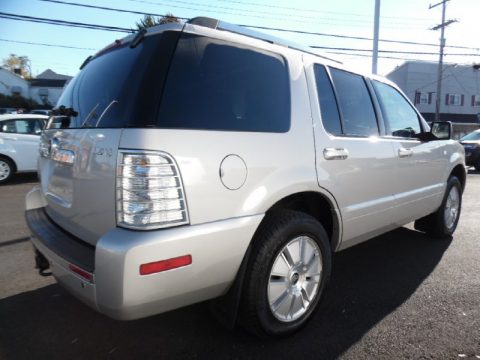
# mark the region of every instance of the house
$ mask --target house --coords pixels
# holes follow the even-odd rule
[[[447,63],[443,65],[441,73],[442,83],[442,87],[440,103],[440,120],[449,121],[460,124],[476,124],[480,123],[480,71],[477,66]],[[434,62],[420,61],[406,61],[387,75],[387,78],[396,83],[405,93],[414,104],[428,122],[435,120],[436,99],[438,63]]]
[[[65,86],[73,77],[70,76],[58,74],[49,69],[46,70],[40,74],[35,78],[27,80],[20,76],[0,67],[0,93],[7,95],[19,95],[33,100],[43,105],[50,107],[54,106],[58,100]]]
[[[6,95],[19,95],[28,98],[30,97],[30,86],[27,80],[20,76],[0,66],[0,93]]]

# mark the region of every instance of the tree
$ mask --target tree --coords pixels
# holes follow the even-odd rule
[[[10,54],[8,58],[4,59],[2,66],[12,72],[20,75],[26,78],[30,78],[31,76],[30,59],[26,56],[18,56],[15,54]]]
[[[147,28],[162,24],[173,23],[179,23],[180,21],[177,17],[170,13],[167,13],[165,16],[157,17],[156,18],[150,15],[145,15],[143,19],[136,23],[136,30],[146,29]]]

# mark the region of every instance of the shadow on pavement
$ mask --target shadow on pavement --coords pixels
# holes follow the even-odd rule
[[[407,300],[434,269],[451,243],[447,240],[430,240],[422,234],[406,228],[402,228],[335,255],[333,273],[329,289],[319,311],[306,328],[292,337],[280,340],[263,340],[254,338],[239,329],[231,332],[221,327],[209,313],[207,302],[146,319],[128,322],[119,322],[97,314],[66,293],[57,284],[0,300],[0,359],[37,358],[89,359],[94,358],[208,358],[336,358],[346,351],[374,326]]]
[[[6,186],[11,185],[22,184],[33,183],[38,182],[38,177],[36,172],[30,172],[26,173],[20,173],[16,174],[9,180],[4,184],[0,185],[1,186]]]

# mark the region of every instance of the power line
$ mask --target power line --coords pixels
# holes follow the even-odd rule
[[[102,10],[113,11],[123,13],[128,13],[142,15],[147,15],[161,17],[165,16],[165,14],[160,14],[144,12],[131,10],[122,9],[100,6],[92,5],[69,2],[68,2],[57,0],[38,0],[40,1],[60,4],[76,6],[88,8],[98,9]],[[189,18],[176,17],[179,19],[184,20],[189,20]]]
[[[325,11],[314,9],[303,9],[292,7],[281,6],[277,5],[262,4],[251,2],[231,0],[221,0],[224,2],[234,3],[237,4],[253,6],[288,10],[308,12],[310,13],[335,14],[342,16],[349,15],[347,16],[366,17],[371,18],[371,15],[365,14],[348,13],[329,11]],[[411,20],[420,21],[424,22],[430,20],[427,18],[410,17],[407,19]],[[382,18],[399,19],[406,19],[401,17],[391,16],[382,16]]]
[[[374,38],[356,36],[352,36],[336,34],[315,32],[303,31],[297,30],[276,28],[250,25],[243,24],[238,26],[248,27],[263,30],[272,30],[282,32],[298,33],[299,34],[314,35],[348,39],[361,40],[372,41]],[[399,40],[383,39],[379,39],[380,42],[392,43],[396,43],[410,45],[414,45],[431,46],[438,47],[438,44],[417,42],[405,41]],[[446,47],[463,49],[476,50],[480,50],[480,48],[475,48],[462,46],[446,45]]]
[[[125,28],[111,26],[92,24],[76,22],[67,21],[56,19],[42,18],[15,14],[0,12],[0,18],[23,21],[31,22],[42,23],[53,25],[74,27],[85,28],[89,29],[102,30],[117,32],[124,32],[129,33],[133,32],[133,30]]]
[[[291,12],[287,13],[274,13],[271,11],[267,11],[235,8],[216,5],[194,3],[194,2],[182,0],[169,0],[168,3],[145,0],[128,0],[128,1],[144,3],[159,6],[168,6],[204,11],[211,11],[221,13],[232,14],[231,11],[235,11],[234,15],[247,16],[252,16],[259,17],[256,15],[261,14],[262,19],[266,15],[274,18],[277,16],[291,20],[292,18],[303,19],[309,19],[315,22],[319,20],[334,20],[338,22],[363,23],[371,23],[370,19],[362,20],[364,19],[346,19],[343,13],[341,18],[333,19],[331,15],[327,17],[312,16],[292,14]],[[412,24],[412,22],[402,23],[391,23],[394,24],[403,25],[407,24],[411,26],[420,25],[418,24]],[[197,7],[212,9],[213,10],[208,10],[200,9]],[[172,5],[172,3],[182,4],[182,6]],[[192,6],[196,6],[196,8],[187,7],[183,5]],[[240,14],[237,12],[242,12],[250,15]]]
[[[67,26],[109,31],[131,33],[133,29],[94,24],[67,21],[55,19],[43,18],[0,12],[0,18],[32,22],[44,23],[52,25]],[[246,25],[239,25],[241,26],[259,29],[280,31],[316,35],[363,40],[372,40],[371,38],[322,33],[301,31],[266,27]],[[365,49],[343,48],[330,47],[314,46],[310,46],[313,48],[333,50],[364,51],[371,51]],[[426,55],[431,55],[435,53],[421,52],[406,52],[398,51],[380,50],[380,52],[389,53],[411,54]],[[384,39],[379,41],[418,45],[430,45],[425,43],[419,43]],[[445,54],[451,56],[480,56],[480,55],[468,53],[466,54]],[[475,48],[463,47],[457,46],[450,46],[453,48],[462,48],[478,50]],[[166,15],[158,15],[162,17]],[[54,0],[57,2],[61,0]],[[435,44],[430,44],[436,46]]]
[[[87,48],[71,46],[66,45],[54,44],[44,43],[34,42],[20,41],[16,40],[12,40],[0,38],[0,41],[6,42],[23,44],[34,45],[38,45],[50,47],[55,47],[72,49],[85,50],[97,50],[92,48]]]
[[[372,41],[372,38],[356,36],[352,36],[336,34],[304,31],[298,30],[277,28],[244,24],[238,26],[240,26],[264,30],[270,30],[282,32],[294,33],[308,35],[324,36],[329,37],[341,38],[357,40]],[[108,7],[69,2],[58,0],[39,0],[41,1],[61,4],[82,7],[99,9],[109,11],[113,11],[125,13],[129,13],[142,15],[159,16],[159,17],[166,16],[166,14],[161,14],[144,12]],[[380,42],[395,43],[411,45],[433,46],[437,48],[438,44],[407,41],[386,39],[379,39]],[[461,46],[447,45],[447,47],[454,48],[474,50],[480,50],[480,48],[476,48]],[[159,3],[145,0],[127,0],[130,1],[159,5]],[[189,20],[189,18],[181,17],[177,17],[178,19],[185,20]]]
[[[424,52],[408,51],[386,50],[377,50],[380,52],[385,53],[400,54],[423,55],[438,55],[438,53],[434,52]],[[371,50],[369,49],[347,48],[333,47],[323,46],[310,46],[311,48],[318,49],[339,50],[348,51],[367,52],[371,52]],[[445,56],[480,56],[479,54],[465,53],[448,53],[450,54],[445,54]]]

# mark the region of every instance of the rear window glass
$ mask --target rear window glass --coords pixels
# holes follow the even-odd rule
[[[128,44],[110,49],[92,59],[68,85],[57,103],[56,110],[63,105],[67,110],[71,109],[77,114],[65,116],[53,116],[49,122],[48,128],[70,128],[91,127],[112,128],[136,126],[154,126],[156,121],[155,113],[163,88],[164,81],[173,50],[178,39],[179,33],[171,32],[166,32],[161,35],[147,36],[139,45],[132,49]]]
[[[376,116],[368,89],[362,76],[341,70],[332,68],[331,73],[338,97],[343,121],[345,135],[358,136],[374,136],[379,134],[379,131]]]
[[[170,128],[262,132],[287,132],[290,127],[290,100],[288,72],[284,59],[279,55],[215,39],[188,34],[184,34],[179,41],[168,75],[158,117],[158,126],[162,128]]]

